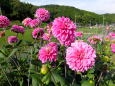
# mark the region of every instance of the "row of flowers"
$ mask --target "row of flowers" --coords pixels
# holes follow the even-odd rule
[[[76,38],[84,36],[82,32],[76,32],[77,28],[73,21],[66,17],[59,17],[54,19],[54,21],[48,24],[44,30],[44,28],[40,28],[41,23],[47,21],[50,19],[50,14],[47,9],[42,8],[38,8],[35,14],[36,19],[27,18],[22,21],[23,25],[27,27],[35,28],[32,33],[32,37],[37,40],[38,39],[43,39],[48,41],[49,43],[42,47],[40,49],[38,53],[38,59],[41,60],[42,63],[47,63],[45,62],[50,61],[51,62],[56,61],[58,53],[58,47],[57,43],[51,41],[51,38],[54,36],[58,40],[61,45],[66,47],[66,56],[62,58],[65,58],[66,62],[69,66],[69,68],[73,70],[78,72],[82,72],[87,71],[87,70],[92,68],[95,64],[95,60],[97,56],[96,55],[96,50],[90,45],[82,40],[76,40]],[[110,41],[111,43],[111,50],[114,54],[115,52],[115,33],[111,32],[104,38],[104,40],[98,36],[95,35],[88,38],[89,43],[95,45],[104,41]],[[4,28],[10,25],[10,20],[5,16],[0,16],[0,28]],[[17,33],[24,34],[25,30],[23,26],[15,25],[14,24],[10,30],[13,32]],[[16,37],[18,36],[9,36],[8,39],[8,43],[11,44],[17,43],[20,40]],[[0,33],[0,34],[4,34],[2,33],[4,32]],[[47,32],[44,31],[46,30]]]

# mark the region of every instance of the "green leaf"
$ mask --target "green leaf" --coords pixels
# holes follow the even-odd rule
[[[81,86],[94,86],[94,84],[95,84],[93,80],[85,80],[81,82]]]
[[[10,53],[8,57],[9,57],[13,56],[16,52],[17,50],[18,52],[18,48],[14,48],[16,49],[13,49],[11,53]]]
[[[52,74],[51,78],[54,83],[54,78],[56,83],[60,83],[60,86],[67,86],[63,77],[61,77],[58,73],[54,72],[52,72]]]
[[[51,76],[50,72],[48,73],[42,78],[42,82],[47,85],[48,85],[51,80]]]
[[[31,75],[32,79],[32,86],[38,86],[42,83],[41,80],[40,75],[36,74],[33,74]]]

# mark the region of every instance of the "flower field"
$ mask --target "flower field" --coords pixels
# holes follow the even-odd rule
[[[104,28],[106,27],[98,28],[99,27],[93,28],[88,28],[90,27],[82,28],[78,28],[78,27],[70,18],[62,16],[56,18],[52,21],[50,21],[50,16],[51,18],[50,12],[44,8],[40,8],[36,10],[34,19],[28,17],[24,19],[20,24],[20,22],[16,23],[12,23],[6,16],[1,15],[0,18],[0,86],[114,86],[115,82],[115,32],[114,28],[110,29]]]

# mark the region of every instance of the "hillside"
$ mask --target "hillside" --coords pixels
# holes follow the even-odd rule
[[[89,24],[93,25],[98,24],[102,24],[103,20],[103,15],[101,15],[91,12],[83,10],[78,9],[74,7],[66,6],[53,5],[39,6],[35,6],[31,4],[27,3],[21,2],[18,0],[0,0],[0,6],[2,10],[2,14],[7,16],[12,20],[18,20],[22,21],[24,18],[29,17],[34,18],[34,14],[36,9],[39,8],[43,7],[44,8],[48,9],[49,10],[51,14],[51,18],[50,21],[47,22],[49,22],[53,20],[55,18],[61,16],[65,16],[70,18],[74,21],[80,24],[81,25],[89,25]],[[112,22],[110,21],[115,22],[115,20],[112,20],[114,19],[110,17],[113,16],[114,18],[114,15],[109,15],[109,16],[107,15],[105,19],[105,22],[110,23]]]
[[[110,22],[113,23],[115,23],[115,14],[104,14],[105,18],[107,18],[111,20]]]

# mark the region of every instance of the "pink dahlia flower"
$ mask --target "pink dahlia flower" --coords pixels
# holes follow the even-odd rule
[[[83,35],[83,33],[81,32],[75,32],[75,36],[78,37],[82,37]]]
[[[31,28],[34,28],[40,25],[41,23],[42,22],[38,19],[34,19],[29,22],[31,23],[29,23]]]
[[[111,38],[115,38],[115,33],[114,32],[110,32],[109,35]]]
[[[14,32],[24,34],[25,31],[24,27],[17,25],[13,25],[11,29],[10,30]]]
[[[24,23],[24,26],[29,26],[29,25],[32,20],[31,18],[25,18],[22,22],[23,25]]]
[[[94,66],[95,62],[96,54],[95,50],[89,45],[86,43],[82,41],[76,41],[70,45],[72,46],[70,47],[68,47],[66,53],[66,61],[69,66],[69,68],[73,70],[78,72],[82,72],[86,71]]]
[[[75,39],[75,34],[76,26],[69,18],[61,17],[57,17],[59,18],[55,18],[55,19],[52,26],[52,33],[54,36],[55,37],[60,41],[60,43],[66,46],[70,46],[73,41],[74,43]]]
[[[43,63],[47,62],[49,60],[51,62],[56,61],[56,58],[58,54],[58,51],[57,44],[53,42],[50,42],[50,43],[43,47],[39,50],[38,57],[42,62]]]
[[[114,54],[115,52],[115,43],[112,43],[111,46],[111,50]]]
[[[47,33],[44,33],[42,38],[45,40],[49,41],[51,39],[51,35]]]
[[[18,38],[15,36],[9,36],[8,38],[8,42],[9,44],[16,43],[18,42]]]
[[[5,16],[0,16],[0,28],[4,28],[9,26],[10,24],[10,20]]]
[[[44,33],[44,29],[42,28],[37,28],[33,30],[32,34],[33,38],[37,39],[38,38],[42,38],[42,37]]]
[[[46,21],[49,20],[50,16],[50,15],[49,11],[44,8],[40,8],[36,10],[35,16],[42,21]]]
[[[96,44],[103,41],[102,40],[100,37],[99,37],[95,35],[94,35],[90,37],[89,36],[88,41],[92,44]]]

